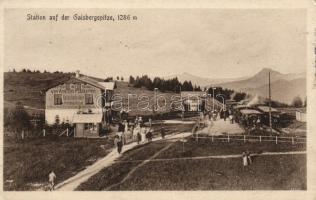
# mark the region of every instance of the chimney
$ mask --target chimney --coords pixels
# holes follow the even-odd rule
[[[80,76],[80,70],[76,70],[76,78],[79,78]]]

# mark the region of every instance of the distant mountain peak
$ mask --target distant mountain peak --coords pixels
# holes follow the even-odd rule
[[[256,74],[266,74],[270,72],[272,73],[270,74],[281,74],[281,73],[277,71],[270,68],[263,68]]]

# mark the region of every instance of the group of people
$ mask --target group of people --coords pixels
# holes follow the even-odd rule
[[[145,124],[142,118],[143,117],[138,117],[136,116],[134,123],[130,126],[126,119],[125,121],[119,123],[118,131],[115,136],[114,141],[114,143],[117,148],[118,153],[121,153],[123,147],[126,143],[131,142],[136,142],[139,144],[152,141],[153,135],[152,120],[150,119],[149,118],[148,123],[146,126]],[[162,130],[162,136],[164,139],[164,130]]]

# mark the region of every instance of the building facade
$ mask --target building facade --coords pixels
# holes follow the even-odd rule
[[[101,128],[109,121],[105,118],[109,117],[111,102],[111,96],[113,95],[114,83],[104,83],[85,76],[81,76],[77,73],[76,75],[63,83],[47,90],[46,93],[45,120],[48,125],[64,123],[68,123],[75,126],[75,136],[89,136],[88,132],[90,132],[90,136],[98,136]]]

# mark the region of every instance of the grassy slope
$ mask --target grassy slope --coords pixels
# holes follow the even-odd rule
[[[182,160],[155,162],[150,162],[140,168],[125,182],[121,185],[112,188],[112,190],[225,190],[241,190],[264,189],[278,190],[285,189],[306,189],[306,155],[283,155],[281,156],[263,156],[254,158],[254,163],[246,169],[243,169],[240,158],[224,159]],[[174,158],[179,157],[228,154],[239,154],[247,149],[251,151],[276,151],[299,150],[304,150],[305,146],[292,146],[289,144],[260,144],[262,145],[248,143],[244,144],[234,143],[227,144],[221,143],[200,142],[197,144],[192,140],[185,144],[185,153],[182,153],[182,143],[178,142],[171,146],[168,150],[161,153],[157,158]],[[135,162],[118,162],[108,168],[104,169],[100,172],[81,185],[77,190],[103,190],[109,186],[122,180],[128,172],[138,165],[140,161]],[[167,145],[163,142],[157,142],[145,146],[136,150],[130,151],[123,156],[119,161],[129,161],[147,159],[155,152]]]
[[[5,107],[13,107],[15,103],[19,101],[28,106],[41,109],[45,108],[45,90],[54,86],[68,79],[72,74],[56,73],[22,73],[4,72],[4,97]],[[130,109],[132,109],[131,115],[147,115],[152,114],[153,100],[154,92],[143,88],[139,88],[129,87],[128,83],[119,81],[117,83],[117,87],[115,90],[115,94],[122,96],[123,100],[123,105],[127,110],[128,102],[128,94],[134,94],[138,96],[130,97]],[[137,98],[142,95],[148,95],[150,99],[150,110],[143,111],[136,108],[139,101],[138,102]],[[170,97],[176,93],[162,93],[158,92],[159,95],[165,96],[167,105],[170,105]],[[160,100],[160,105],[164,105],[164,102]],[[159,111],[164,112],[170,110],[168,109]],[[143,101],[147,101],[144,98]],[[139,106],[144,105],[145,103]],[[102,80],[98,79],[100,81]]]
[[[127,110],[128,107],[131,110],[130,115],[150,115],[153,113],[152,110],[154,102],[154,91],[152,91],[142,88],[135,88],[131,86],[129,86],[129,84],[125,82],[117,82],[117,87],[115,90],[115,94],[117,95],[121,95],[123,99],[123,107]],[[172,92],[158,92],[156,97],[161,96],[161,98],[159,98],[159,106],[164,107],[162,106],[166,103],[167,106],[163,109],[159,110],[158,113],[162,113],[165,112],[170,111],[171,99],[172,95],[180,95]],[[147,110],[142,110],[138,108],[144,108],[147,104],[148,101],[150,105],[149,105]],[[142,96],[147,96],[150,98],[148,99],[145,98],[141,99],[137,99]],[[129,98],[129,102],[128,99],[128,94],[131,94]],[[140,101],[144,102],[139,104],[137,103],[142,102]],[[167,100],[165,101],[163,99]]]
[[[253,164],[244,169],[239,158],[225,159],[191,160],[183,161],[151,162],[140,169],[129,179],[121,185],[118,186],[112,190],[299,190],[306,189],[306,155],[282,155],[280,156],[263,156],[254,160]]]
[[[71,74],[55,73],[22,73],[4,72],[4,96],[5,106],[9,107],[14,105],[18,101],[22,102],[24,105],[33,107],[38,108],[45,108],[45,90],[49,89],[57,84],[66,80],[71,76]]]
[[[108,151],[113,145],[113,139],[78,139],[58,137],[47,137],[45,138],[40,138],[28,140],[17,143],[13,141],[5,140],[4,151],[4,190],[33,190],[35,189],[28,184],[33,183],[38,183],[43,184],[47,183],[47,178],[50,170],[54,170],[57,176],[57,182],[60,182],[72,176],[83,169],[87,166],[94,162],[99,158],[104,156],[110,151]],[[13,180],[12,184],[5,181],[7,180]],[[103,149],[99,145],[105,145]]]

